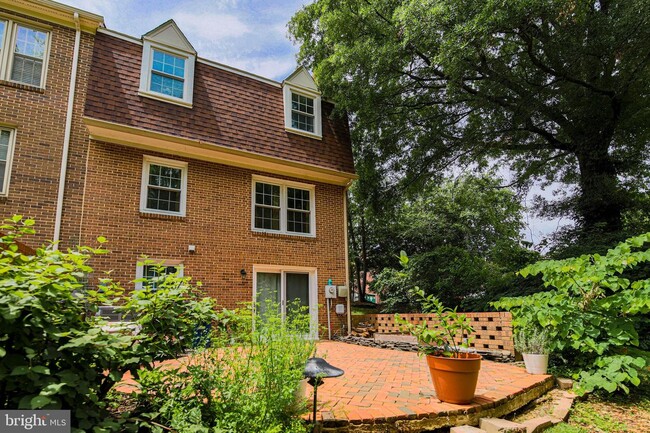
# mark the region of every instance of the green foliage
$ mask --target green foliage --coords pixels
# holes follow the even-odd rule
[[[300,45],[299,60],[312,69],[323,93],[337,103],[338,110],[351,114],[355,150],[365,191],[372,197],[384,197],[383,192],[399,181],[404,188],[417,189],[453,164],[510,166],[519,186],[527,186],[531,180],[563,183],[555,205],[539,207],[547,215],[574,216],[582,227],[601,227],[606,233],[621,229],[623,211],[647,192],[648,162],[650,67],[650,26],[645,22],[650,10],[647,0],[619,0],[605,1],[519,0],[499,1],[469,0],[376,1],[354,0],[317,0],[303,7],[291,20],[288,30]]]
[[[118,311],[122,312],[124,317],[132,318],[137,326],[138,332],[134,339],[132,355],[138,358],[138,365],[177,357],[186,350],[199,342],[194,341],[197,331],[210,325],[217,320],[215,299],[205,296],[200,290],[200,282],[195,288],[191,283],[191,277],[180,277],[178,273],[165,274],[161,265],[155,278],[148,285],[145,279],[134,281],[143,283],[142,289],[131,292],[123,304],[118,307]],[[136,376],[139,370],[136,365],[129,370]],[[155,265],[154,261],[144,260],[143,265]]]
[[[413,295],[412,289],[413,285],[412,279],[410,275],[409,259],[404,251],[400,251],[400,265],[403,269],[384,268],[373,281],[371,286],[376,292],[380,294],[382,301],[382,312],[393,312],[397,311],[404,312],[410,312],[419,310],[419,305]]]
[[[95,255],[108,253],[102,248],[78,247],[67,251],[55,250],[50,246],[36,249],[35,255],[20,254],[16,242],[23,236],[33,234],[34,221],[15,216],[0,227],[0,275],[0,342],[0,409],[68,409],[72,410],[73,428],[85,431],[116,431],[126,420],[110,417],[108,393],[127,370],[136,375],[142,367],[152,368],[154,362],[180,356],[190,347],[196,326],[212,320],[212,301],[198,298],[187,280],[172,276],[155,292],[149,289],[133,292],[122,300],[123,288],[107,279],[100,279],[98,287],[90,288],[84,283],[93,270],[87,263]],[[123,309],[133,321],[132,326],[119,328],[109,324],[96,315],[99,305],[108,305],[123,301]],[[100,245],[107,240],[98,238]]]
[[[514,345],[517,352],[524,354],[549,354],[550,339],[547,331],[541,329],[536,327],[531,327],[527,328],[523,328],[518,330],[514,337]]]
[[[437,185],[433,184],[402,202],[399,209],[390,213],[391,222],[380,232],[371,248],[373,265],[385,268],[375,280],[372,287],[380,293],[386,312],[400,312],[409,311],[416,307],[409,293],[411,287],[418,286],[428,294],[433,294],[447,305],[458,306],[464,310],[485,310],[489,301],[498,299],[515,285],[521,290],[526,284],[519,284],[522,279],[515,276],[514,271],[538,259],[538,254],[521,246],[519,238],[522,225],[522,205],[511,190],[500,188],[497,180],[487,175],[478,177],[466,175]],[[411,256],[407,266],[394,260],[395,251],[408,250]],[[536,281],[529,283],[528,290],[533,291],[542,285]]]
[[[447,308],[436,298],[432,295],[425,296],[424,292],[416,287],[412,291],[414,296],[421,304],[423,313],[435,315],[435,321],[429,327],[429,321],[425,319],[420,323],[415,325],[395,314],[395,321],[401,328],[417,338],[419,345],[419,349],[422,353],[439,355],[458,358],[462,347],[468,347],[470,334],[474,332],[469,319],[466,315],[460,314],[454,309]]]
[[[650,240],[650,232],[628,239],[602,255],[597,254],[562,260],[540,261],[521,270],[520,274],[524,276],[541,274],[545,285],[552,290],[525,297],[500,299],[494,306],[513,312],[514,327],[538,326],[547,330],[551,338],[550,350],[566,353],[573,366],[581,371],[576,374],[581,391],[601,388],[610,391],[620,389],[628,393],[630,385],[637,386],[640,382],[638,371],[644,368],[647,363],[643,357],[634,355],[631,349],[639,345],[637,322],[645,319],[650,311],[650,279],[647,274],[631,280],[630,276],[637,266],[650,262],[650,249],[646,248]]]
[[[156,432],[163,432],[161,425],[182,432],[306,432],[306,427],[297,416],[306,410],[305,402],[296,396],[302,376],[306,360],[314,351],[314,342],[304,338],[309,334],[310,320],[306,308],[301,308],[297,302],[284,321],[275,306],[267,305],[263,317],[256,316],[254,331],[235,332],[235,340],[239,342],[233,344],[233,333],[217,332],[212,335],[212,346],[180,360],[180,366],[172,368],[162,366],[151,371],[141,373],[139,383],[142,391],[137,397],[138,411],[149,420],[144,424]],[[243,324],[252,322],[251,311],[247,310],[237,310],[234,316],[226,312],[229,319],[235,318]],[[242,330],[245,326],[231,328]]]

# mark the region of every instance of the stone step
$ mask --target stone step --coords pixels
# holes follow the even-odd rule
[[[570,412],[574,399],[575,401],[576,396],[565,391],[562,397],[558,400],[556,402],[551,414],[552,417],[559,419],[563,421],[567,421],[569,417]]]
[[[556,380],[556,384],[559,389],[564,390],[569,390],[573,388],[573,380],[572,380],[568,378],[563,378],[557,377]]]
[[[502,419],[494,418],[480,418],[480,429],[484,430],[487,433],[527,433],[526,427],[521,424],[506,420]]]
[[[562,421],[558,419],[549,416],[545,416],[528,420],[521,423],[522,425],[526,427],[526,433],[539,433],[552,426]]]

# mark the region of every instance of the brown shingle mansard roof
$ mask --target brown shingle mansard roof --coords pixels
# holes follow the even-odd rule
[[[345,120],[329,116],[334,108],[332,104],[323,101],[323,136],[321,141],[286,132],[284,126],[283,96],[281,88],[252,78],[217,68],[198,61],[195,68],[193,108],[187,108],[138,95],[142,49],[142,45],[99,32],[96,37],[84,116],[205,142],[291,161],[310,164],[347,173],[354,173],[348,126]]]

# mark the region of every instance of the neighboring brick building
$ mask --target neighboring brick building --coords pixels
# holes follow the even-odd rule
[[[143,254],[202,282],[207,292],[226,308],[255,299],[259,287],[270,291],[267,295],[281,302],[298,297],[310,305],[314,323],[326,324],[325,286],[330,278],[335,285],[347,285],[345,190],[355,176],[346,119],[332,116],[333,105],[323,100],[311,76],[301,67],[281,84],[200,58],[172,20],[136,39],[101,28],[101,17],[85,14],[95,25],[82,27],[74,104],[72,111],[66,181],[62,199],[60,232],[55,234],[58,184],[64,145],[66,109],[76,31],[58,23],[47,23],[49,51],[43,56],[48,85],[26,86],[0,80],[0,108],[0,121],[15,158],[9,160],[11,184],[1,205],[5,214],[18,213],[36,217],[43,239],[60,239],[61,245],[93,244],[99,234],[108,238],[111,254],[94,260],[93,265],[97,270],[113,270],[112,276],[128,287],[134,278],[151,276],[153,268],[141,265]],[[68,10],[52,1],[22,2]],[[346,303],[342,296],[333,303]]]
[[[95,30],[103,23],[102,17],[48,1],[0,0],[0,207],[3,219],[16,213],[31,216],[37,220],[39,231],[38,244],[58,237],[54,233],[64,231],[64,238],[71,244],[78,243],[80,200],[83,194],[81,174],[85,168],[84,143],[87,139],[87,132],[81,120],[93,47]],[[66,215],[64,226],[55,227],[58,201],[63,154],[65,147],[69,149],[66,167],[69,175],[65,191]],[[76,62],[76,90],[71,93],[71,79]],[[70,122],[70,133],[66,133],[66,121]],[[67,109],[70,102],[74,103],[72,111]],[[75,23],[75,11],[79,17]]]

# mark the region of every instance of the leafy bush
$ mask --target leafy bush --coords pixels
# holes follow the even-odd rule
[[[420,308],[410,292],[412,287],[419,287],[427,294],[433,294],[446,305],[457,308],[462,311],[488,311],[490,302],[512,293],[525,294],[537,292],[542,288],[541,279],[531,279],[527,281],[515,275],[513,271],[535,260],[538,255],[523,249],[516,252],[504,250],[500,256],[508,255],[503,260],[509,262],[509,268],[498,264],[494,261],[486,259],[483,253],[471,253],[463,248],[451,245],[442,245],[430,251],[415,254],[405,260],[405,252],[401,252],[399,257],[401,269],[385,268],[380,272],[372,283],[373,290],[381,295],[382,303],[382,312],[411,312]],[[517,287],[517,292],[513,291],[512,287]]]
[[[416,288],[412,290],[414,297],[422,304],[422,312],[435,315],[434,327],[430,328],[426,319],[419,324],[415,325],[395,314],[395,321],[402,328],[418,339],[420,353],[456,358],[460,357],[461,347],[468,347],[469,340],[467,337],[474,332],[469,318],[463,314],[459,314],[456,310],[444,306],[437,298],[432,295],[425,296],[421,289]]]
[[[411,312],[418,311],[420,307],[412,292],[414,286],[411,275],[412,263],[404,251],[400,251],[399,258],[401,269],[384,268],[371,283],[373,290],[381,295],[382,303],[382,312]]]
[[[593,254],[562,260],[541,261],[522,269],[519,273],[523,276],[542,274],[545,285],[553,289],[526,297],[504,298],[494,304],[498,308],[506,309],[513,313],[513,323],[515,327],[537,326],[546,329],[551,339],[550,350],[564,352],[565,359],[570,359],[571,367],[579,371],[575,376],[578,381],[578,389],[582,392],[601,388],[610,392],[619,389],[629,393],[629,385],[638,386],[640,382],[639,372],[648,363],[634,348],[640,345],[636,322],[646,319],[650,309],[650,279],[647,274],[637,275],[635,280],[631,279],[632,271],[641,264],[650,262],[650,250],[646,247],[650,240],[650,232],[630,239],[619,244],[604,255]]]
[[[212,346],[180,360],[180,364],[173,368],[160,367],[150,371],[141,372],[139,382],[142,391],[137,397],[139,410],[151,421],[145,424],[155,432],[162,432],[164,427],[178,431],[201,432],[305,432],[306,425],[296,416],[305,411],[304,402],[296,396],[307,358],[313,353],[315,343],[304,338],[309,334],[309,315],[297,305],[283,321],[278,308],[267,306],[264,317],[255,317],[255,326],[251,333],[244,324],[252,322],[250,310],[238,310],[235,317],[227,311],[228,318],[243,324],[230,328],[240,331],[232,332],[215,331],[212,337]]]
[[[149,289],[132,292],[126,299],[123,309],[134,321],[133,327],[112,332],[106,322],[96,315],[99,306],[119,301],[123,291],[120,286],[107,279],[101,279],[96,289],[88,289],[83,283],[94,270],[87,264],[93,255],[108,253],[102,248],[78,247],[67,251],[55,250],[50,246],[36,249],[34,256],[21,253],[16,242],[23,236],[33,234],[34,221],[17,215],[0,227],[0,310],[0,409],[71,409],[74,430],[117,431],[127,420],[110,417],[108,394],[125,372],[130,371],[136,376],[142,367],[152,369],[154,362],[177,357],[190,347],[196,327],[214,318],[213,300],[200,298],[188,280],[172,276],[155,292]],[[100,237],[100,244],[106,241]]]

